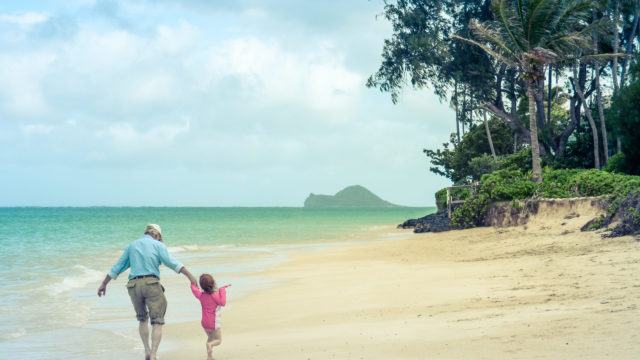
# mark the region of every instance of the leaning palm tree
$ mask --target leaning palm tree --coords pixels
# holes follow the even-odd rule
[[[544,69],[547,65],[561,62],[566,63],[578,58],[591,50],[591,32],[594,24],[589,22],[592,10],[596,3],[591,0],[493,0],[492,6],[496,21],[481,23],[473,20],[470,25],[477,39],[468,39],[453,35],[458,39],[479,46],[498,61],[519,70],[526,85],[529,105],[530,129],[532,157],[533,180],[537,182],[542,180],[540,153],[536,115],[544,117],[544,109],[536,110],[536,98],[542,99],[544,83]]]

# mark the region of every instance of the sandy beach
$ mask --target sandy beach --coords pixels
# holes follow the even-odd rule
[[[387,227],[380,233],[401,232],[400,239],[363,242],[312,252],[297,252],[285,263],[260,274],[274,280],[275,286],[254,292],[232,303],[223,316],[223,344],[215,350],[216,359],[586,359],[637,359],[640,353],[638,307],[640,300],[640,244],[631,237],[604,239],[598,233],[578,231],[592,213],[573,218],[562,212],[546,213],[548,217],[534,219],[524,226],[504,228],[483,228],[434,234],[416,234]],[[162,352],[162,360],[206,358],[202,330],[197,322],[167,325],[165,338],[173,345]]]

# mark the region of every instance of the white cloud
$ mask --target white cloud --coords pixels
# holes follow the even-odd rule
[[[104,130],[98,132],[98,137],[106,137],[111,140],[118,150],[124,150],[157,148],[165,146],[171,143],[179,136],[188,133],[190,129],[190,121],[187,119],[178,123],[158,125],[142,130],[137,130],[134,124],[125,122],[121,122],[108,125]]]
[[[300,24],[315,14],[307,13],[289,23],[281,23],[282,17],[274,18],[268,3],[244,12],[195,14],[193,10],[181,12],[182,7],[158,5],[154,2],[118,2],[117,20],[88,10],[91,5],[68,14],[53,12],[49,19],[0,19],[0,30],[10,29],[0,36],[0,116],[0,156],[5,166],[58,169],[61,179],[73,174],[72,184],[84,175],[84,184],[92,184],[94,179],[119,177],[119,172],[151,171],[139,165],[161,161],[180,181],[202,183],[202,187],[184,187],[184,193],[210,194],[200,201],[210,205],[279,204],[298,205],[309,191],[333,191],[350,183],[360,183],[404,194],[402,199],[388,198],[401,204],[410,198],[416,204],[432,202],[431,195],[424,201],[400,189],[413,188],[428,194],[425,183],[432,183],[421,148],[428,142],[440,144],[438,129],[446,115],[430,96],[410,98],[393,107],[387,95],[364,87],[364,79],[378,64],[363,66],[361,59],[378,57],[382,40],[374,32],[364,37],[334,30],[328,35],[320,32],[321,27],[305,27]],[[52,19],[68,20],[72,29],[56,36],[44,36]],[[118,191],[131,194],[148,185],[146,174],[144,183],[137,184],[135,179]],[[188,204],[190,200],[168,194],[169,203]],[[228,199],[226,203],[216,203],[216,196]],[[352,28],[360,35],[360,23]],[[110,201],[108,190],[104,192],[105,201]]]
[[[208,80],[214,83],[228,76],[235,76],[241,81],[244,90],[248,91],[258,101],[279,104],[302,104],[307,106],[313,111],[328,111],[339,112],[348,110],[353,105],[362,90],[363,80],[361,75],[346,68],[340,54],[320,48],[318,51],[292,52],[285,50],[276,41],[266,41],[255,38],[240,38],[225,42],[222,46],[210,49],[207,70]]]
[[[38,51],[26,54],[8,55],[0,55],[0,106],[4,107],[7,112],[12,115],[32,117],[43,114],[48,110],[48,100],[43,92],[42,85],[43,78],[56,58],[56,55],[48,52]]]
[[[48,15],[42,13],[34,12],[27,12],[20,14],[12,14],[14,15],[6,14],[0,14],[0,22],[3,22],[17,25],[22,28],[27,28],[37,24],[45,22],[49,17]]]

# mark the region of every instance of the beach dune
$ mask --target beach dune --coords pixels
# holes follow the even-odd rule
[[[338,246],[318,251],[296,253],[286,263],[260,274],[274,280],[274,286],[253,293],[233,303],[223,314],[223,345],[216,349],[216,359],[586,359],[637,359],[640,352],[640,325],[638,321],[640,297],[640,247],[632,237],[604,239],[597,233],[579,231],[579,227],[590,219],[584,216],[564,217],[560,215],[534,219],[524,226],[501,228],[483,228],[434,234],[416,234],[404,232],[395,240],[378,240]],[[197,322],[168,325],[166,332],[173,345],[162,354],[163,359],[198,359],[205,354],[202,330]],[[390,227],[380,231],[380,236],[399,231]]]

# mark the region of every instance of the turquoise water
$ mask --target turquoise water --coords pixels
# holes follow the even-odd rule
[[[234,284],[233,291],[237,296],[268,285],[267,280],[252,274],[285,260],[288,252],[296,249],[320,247],[337,242],[356,241],[379,237],[381,228],[432,212],[432,208],[340,209],[265,208],[0,208],[0,278],[0,353],[9,358],[23,359],[138,358],[139,346],[129,299],[122,287],[124,276],[110,284],[106,298],[97,299],[95,290],[109,267],[118,257],[122,248],[140,236],[146,223],[159,223],[163,229],[164,240],[172,253],[194,273],[211,272],[218,278]],[[183,279],[165,270],[161,273],[172,305],[166,315],[172,321],[197,321],[198,310],[185,288]]]

